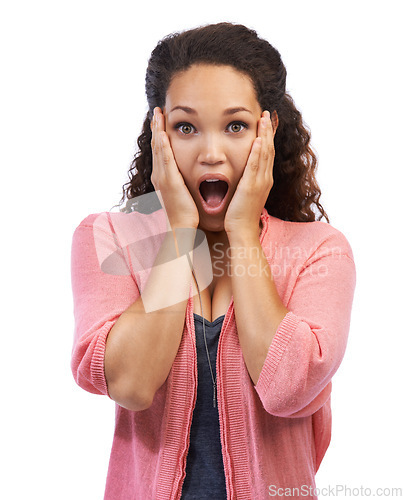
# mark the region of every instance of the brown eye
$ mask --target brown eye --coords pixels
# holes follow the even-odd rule
[[[228,128],[233,133],[238,133],[242,131],[243,129],[247,128],[246,124],[245,124],[241,122],[234,122],[230,124]]]
[[[176,126],[176,127],[182,134],[187,135],[191,134],[194,128],[193,126],[187,123],[181,123]]]

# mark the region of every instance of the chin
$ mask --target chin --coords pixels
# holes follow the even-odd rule
[[[224,227],[224,219],[221,215],[220,217],[205,216],[200,218],[199,227],[199,229],[206,231],[213,232],[221,232],[225,230]]]

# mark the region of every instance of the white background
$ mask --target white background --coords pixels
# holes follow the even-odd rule
[[[0,13],[1,79],[1,135],[2,269],[1,415],[1,465],[0,498],[7,500],[37,498],[44,500],[97,500],[102,499],[113,433],[114,405],[108,398],[87,393],[75,385],[69,368],[74,324],[70,278],[71,237],[75,228],[88,214],[108,210],[119,201],[146,109],[144,78],[148,56],[158,40],[170,32],[220,21],[239,22],[253,28],[280,50],[288,72],[288,87],[312,132],[312,143],[319,156],[319,181],[323,194],[321,199],[333,225],[345,234],[353,248],[357,269],[357,283],[348,348],[342,365],[333,380],[333,440],[317,475],[317,487],[323,489],[343,485],[352,488],[403,487],[401,450],[402,348],[402,230],[401,213],[403,89],[399,2],[330,1],[178,2],[149,2],[90,0],[16,2],[2,2]]]

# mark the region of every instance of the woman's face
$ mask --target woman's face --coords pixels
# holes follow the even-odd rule
[[[199,63],[176,75],[171,82],[166,97],[166,104],[163,110],[165,117],[166,129],[178,167],[199,211],[200,227],[208,231],[222,231],[224,227],[224,216],[245,168],[253,142],[257,135],[257,127],[262,111],[249,78],[230,66],[216,66]]]

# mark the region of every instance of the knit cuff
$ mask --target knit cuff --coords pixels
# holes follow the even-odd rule
[[[91,376],[94,387],[98,389],[103,395],[107,395],[111,399],[112,399],[109,394],[106,380],[104,367],[104,363],[106,344],[106,340],[109,333],[111,329],[115,323],[115,321],[107,321],[99,331],[91,362]]]
[[[283,319],[277,329],[270,346],[263,366],[255,388],[259,395],[265,399],[271,383],[276,372],[280,362],[299,321],[296,315],[290,311],[289,311]]]

